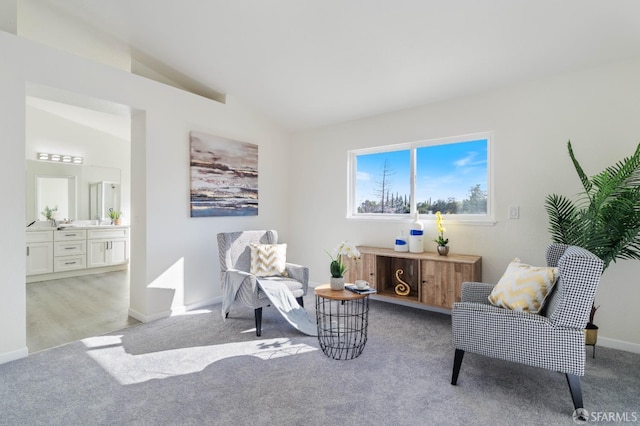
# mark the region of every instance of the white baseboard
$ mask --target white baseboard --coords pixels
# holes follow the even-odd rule
[[[128,315],[144,323],[150,322],[156,320],[167,317],[171,316],[171,310],[168,310],[157,313],[150,315],[146,315],[138,312],[130,308],[128,309]]]
[[[190,311],[200,309],[204,307],[216,304],[222,304],[222,296],[218,296],[213,298],[201,301],[191,304],[183,306],[182,309],[172,309],[172,313],[177,314],[181,314]]]
[[[0,364],[2,364],[17,360],[18,359],[27,357],[29,353],[28,349],[26,346],[22,348],[17,350],[4,353],[0,354]]]
[[[609,348],[621,350],[638,354],[640,354],[640,344],[613,339],[599,336],[596,345]]]
[[[164,311],[150,315],[145,315],[132,309],[129,309],[128,315],[144,323],[176,315],[180,315],[193,310],[220,303],[222,302],[222,295],[217,297],[201,301],[191,304],[177,307],[173,307],[169,310]]]

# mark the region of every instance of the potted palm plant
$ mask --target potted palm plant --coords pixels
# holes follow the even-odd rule
[[[546,197],[545,206],[549,219],[549,229],[553,242],[580,246],[592,252],[604,262],[603,273],[610,264],[618,259],[640,259],[640,143],[632,156],[622,160],[591,177],[586,175],[575,156],[570,141],[567,145],[569,154],[584,189],[576,203],[563,195],[551,194]],[[594,304],[587,326],[588,344],[596,344],[598,327],[593,323],[597,308]]]
[[[121,217],[122,213],[121,211],[117,211],[112,208],[110,208],[108,213],[110,218],[112,219],[112,223],[115,225],[120,225],[121,221]]]

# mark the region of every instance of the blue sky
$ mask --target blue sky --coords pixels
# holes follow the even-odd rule
[[[466,142],[428,146],[418,148],[416,183],[418,202],[454,197],[459,201],[468,197],[469,188],[479,183],[482,189],[486,191],[487,175],[487,139]],[[389,163],[389,168],[395,172],[388,178],[391,184],[389,189],[392,194],[409,195],[410,191],[409,167],[410,163],[410,150],[406,150],[362,155],[357,157],[357,196],[356,205],[367,199],[376,199],[374,193],[381,187],[378,183],[381,179],[385,158]]]

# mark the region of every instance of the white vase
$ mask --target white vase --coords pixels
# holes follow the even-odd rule
[[[409,240],[409,251],[413,253],[420,253],[424,252],[424,241],[423,243],[424,226],[419,220],[419,213],[417,210],[415,213],[415,219],[411,226]]]
[[[344,282],[344,277],[331,277],[330,280],[330,284],[331,290],[344,290],[344,286],[345,280]]]

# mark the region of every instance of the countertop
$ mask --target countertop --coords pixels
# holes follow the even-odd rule
[[[63,224],[56,228],[52,227],[30,227],[26,228],[26,232],[31,232],[63,230],[80,230],[103,229],[116,229],[129,228],[129,225],[71,225]]]

